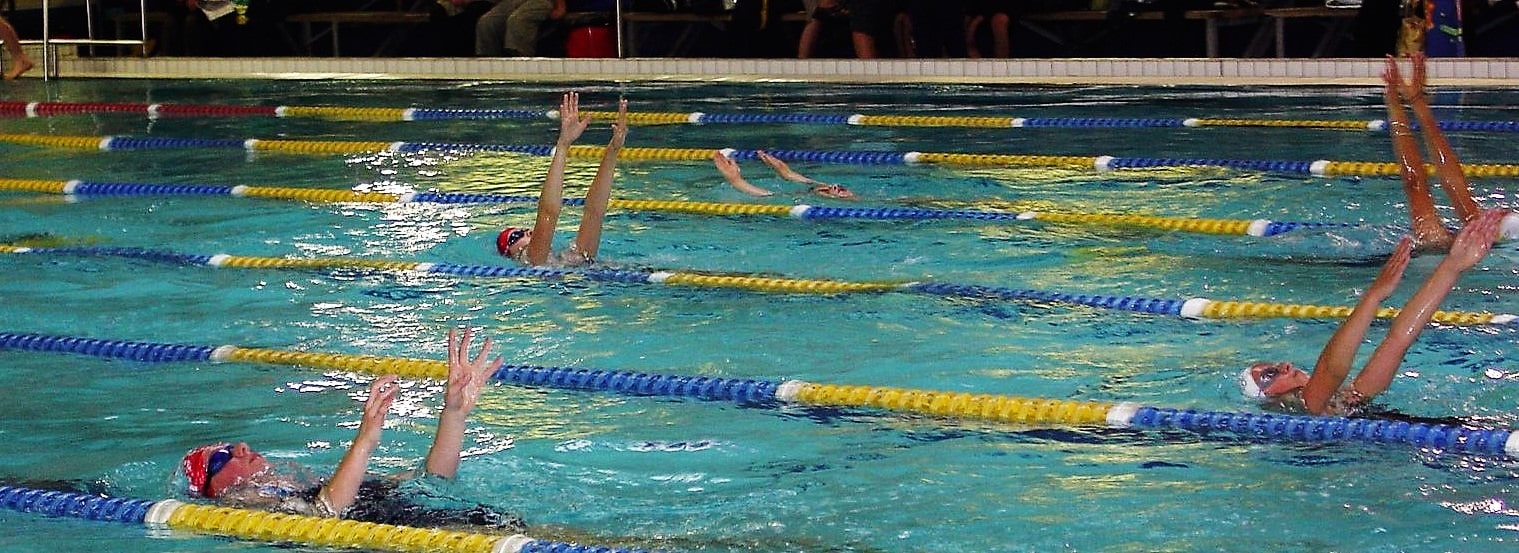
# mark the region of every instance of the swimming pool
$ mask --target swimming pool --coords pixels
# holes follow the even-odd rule
[[[675,550],[1466,550],[1494,548],[1515,538],[1515,464],[1507,459],[1355,444],[1277,443],[1218,434],[977,423],[866,410],[749,405],[500,386],[483,396],[465,443],[475,451],[446,495],[516,510],[535,523]],[[888,293],[816,295],[338,270],[222,269],[108,257],[0,255],[0,331],[441,359],[446,327],[481,326],[509,351],[508,362],[741,378],[788,379],[1251,412],[1234,385],[1240,366],[1268,358],[1311,364],[1336,322],[1292,319],[1194,320],[1053,304]],[[976,221],[824,221],[613,211],[602,252],[613,265],[858,281],[928,281],[1101,294],[1349,305],[1377,267],[1284,262],[1281,242],[1108,227]],[[0,349],[0,386],[18,391],[0,405],[0,474],[19,479],[105,480],[113,494],[164,498],[175,462],[192,445],[237,437],[275,457],[324,468],[336,465],[357,420],[364,376],[244,363],[141,363]],[[131,197],[62,202],[55,196],[0,194],[0,237],[47,233],[50,242],[258,256],[340,256],[499,265],[490,247],[496,229],[532,220],[531,205],[326,204],[216,197]],[[1187,217],[1401,223],[1402,197],[1395,178],[1307,177],[1220,169],[1178,169],[1129,172],[793,163],[803,173],[856,190],[862,205],[1141,213]],[[622,93],[637,111],[1145,117],[1381,118],[1378,90],[1199,88],[649,84],[584,86],[583,101],[605,110]],[[737,124],[637,126],[629,146],[963,152],[1266,159],[1388,160],[1385,135],[1360,131],[1265,128],[979,129]],[[5,178],[267,185],[344,189],[535,194],[547,158],[507,154],[440,152],[311,156],[230,150],[77,151],[0,143]],[[560,89],[546,84],[86,80],[8,85],[3,100],[547,109]],[[348,122],[295,118],[166,118],[102,114],[3,121],[5,133],[549,144],[556,124],[549,120]],[[1492,326],[1430,328],[1411,352],[1385,403],[1408,413],[1483,417],[1495,426],[1514,427],[1519,371],[1510,360],[1514,329]],[[126,551],[245,550],[242,543],[0,511],[13,550],[113,549]],[[620,167],[614,198],[755,202],[725,187],[708,162],[628,161]],[[380,470],[416,466],[429,444],[440,388],[418,380],[399,399],[376,464]],[[1446,308],[1519,314],[1512,286],[1519,253],[1509,244],[1463,279]],[[1512,91],[1473,90],[1438,94],[1442,118],[1454,120],[1516,120]],[[1513,163],[1511,134],[1453,133],[1467,161]],[[1485,204],[1513,206],[1513,179],[1484,178],[1473,183]],[[579,197],[595,162],[572,162],[569,195]],[[743,162],[744,174],[761,186],[785,188],[756,162]],[[1428,273],[1436,259],[1419,257],[1409,268],[1409,281]],[[773,203],[847,204],[783,193]],[[580,144],[605,142],[599,123]],[[572,229],[579,215],[570,207],[561,228]]]

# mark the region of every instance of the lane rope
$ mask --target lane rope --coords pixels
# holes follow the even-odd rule
[[[689,272],[597,267],[576,269],[537,267],[450,264],[344,257],[281,258],[211,254],[198,254],[128,247],[95,247],[91,246],[38,248],[0,244],[0,253],[125,258],[203,266],[272,269],[360,269],[447,275],[466,277],[529,278],[549,281],[576,278],[599,282],[675,286],[777,293],[812,294],[884,293],[899,292],[957,298],[1071,305],[1195,319],[1245,319],[1268,318],[1341,319],[1348,317],[1353,307],[1285,303],[1215,300],[1204,298],[1172,299],[1058,292],[978,285],[914,281],[902,282],[843,281],[744,275],[714,275]],[[1436,311],[1430,322],[1454,325],[1505,325],[1519,318],[1513,315],[1482,312]],[[1385,306],[1377,311],[1378,318],[1392,318],[1400,310]]]
[[[1202,434],[1218,431],[1272,441],[1353,442],[1402,445],[1453,453],[1462,452],[1519,457],[1519,435],[1508,429],[1466,427],[1359,418],[1211,411],[1155,407],[1129,402],[1110,403],[856,385],[821,384],[797,380],[773,380],[674,375],[564,367],[504,365],[491,378],[522,386],[616,393],[625,395],[677,397],[755,405],[774,403],[832,407],[864,408],[944,418],[1018,424],[1059,424],[1184,430]],[[239,362],[296,366],[317,370],[339,370],[377,375],[392,374],[414,378],[447,379],[447,361],[243,347],[232,345],[191,345],[112,340],[24,333],[0,333],[0,349],[77,354],[146,362]]]
[[[931,164],[957,166],[1061,168],[1105,172],[1140,169],[1216,168],[1327,177],[1344,176],[1398,176],[1400,165],[1392,162],[1329,160],[1270,160],[1206,158],[1035,155],[926,152],[790,150],[780,149],[765,151],[784,161],[864,165],[902,165]],[[0,134],[0,142],[38,146],[109,151],[157,149],[236,149],[254,152],[275,152],[328,155],[336,154],[411,153],[427,151],[491,152],[549,156],[553,146],[464,143],[242,139],[106,136],[66,136],[19,134]],[[758,149],[629,147],[622,149],[620,159],[630,161],[710,161],[714,151],[723,151],[736,160],[756,160]],[[1461,166],[1468,177],[1519,177],[1519,163],[1466,163]],[[566,155],[576,158],[600,158],[603,146],[572,146]],[[1425,163],[1425,173],[1434,175],[1435,165]]]

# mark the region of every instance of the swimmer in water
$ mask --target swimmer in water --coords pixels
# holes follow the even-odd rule
[[[569,249],[557,253],[552,251],[553,236],[562,207],[564,179],[568,150],[590,124],[590,116],[581,116],[578,110],[578,92],[566,92],[562,98],[559,111],[560,133],[538,201],[536,221],[532,229],[509,227],[501,231],[496,238],[496,253],[532,266],[550,265],[569,266],[589,265],[595,262],[618,156],[624,144],[627,131],[627,101],[620,100],[616,119],[612,126],[612,136],[604,152],[596,174],[585,197],[581,224]]]
[[[378,446],[385,416],[398,390],[395,374],[377,378],[370,387],[357,435],[332,476],[318,485],[305,482],[297,475],[283,473],[245,442],[216,443],[195,448],[184,456],[180,468],[187,479],[187,493],[192,497],[213,500],[220,504],[310,516],[340,518],[369,522],[424,527],[449,526],[482,526],[519,531],[524,523],[514,514],[496,512],[483,505],[461,510],[421,508],[396,491],[406,474],[379,479],[366,479],[366,469],[374,449]],[[457,474],[466,419],[474,407],[483,387],[503,362],[500,357],[489,358],[492,340],[486,337],[475,357],[468,356],[473,332],[449,330],[448,338],[448,374],[443,406],[434,440],[426,459],[425,473],[449,479]]]
[[[1449,252],[1393,320],[1387,333],[1350,385],[1344,386],[1357,352],[1381,303],[1396,289],[1415,247],[1413,237],[1404,237],[1347,318],[1330,338],[1310,374],[1287,362],[1255,363],[1240,375],[1240,385],[1245,396],[1277,409],[1318,415],[1351,416],[1367,415],[1370,400],[1389,387],[1407,351],[1430,321],[1440,304],[1456,283],[1461,273],[1473,266],[1488,253],[1508,210],[1495,209],[1482,212],[1459,232],[1450,243]]]
[[[807,186],[809,192],[825,197],[839,199],[856,200],[855,194],[843,186],[816,181],[793,170],[783,161],[760,149],[756,154],[759,159],[773,169],[781,178]],[[745,179],[741,174],[739,165],[721,151],[716,151],[713,156],[714,165],[732,187],[747,194],[760,197],[771,196],[774,192],[754,185]]]

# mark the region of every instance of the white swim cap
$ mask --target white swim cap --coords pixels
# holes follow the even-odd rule
[[[1240,379],[1240,385],[1242,393],[1245,397],[1254,400],[1264,400],[1268,397],[1255,380],[1252,373],[1253,367],[1248,367],[1243,370]]]
[[[1519,214],[1511,213],[1507,213],[1500,222],[1499,240],[1513,240],[1519,237]]]

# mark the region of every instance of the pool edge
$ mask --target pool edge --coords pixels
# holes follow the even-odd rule
[[[58,78],[187,78],[493,80],[561,82],[568,81],[633,81],[901,83],[1167,85],[1245,85],[1380,86],[1383,60],[1371,58],[1301,59],[1110,59],[913,60],[636,58],[632,59],[474,58],[67,58],[57,61]],[[1451,58],[1430,60],[1430,78],[1435,85],[1507,88],[1519,86],[1519,58]],[[28,77],[41,78],[41,66]]]

